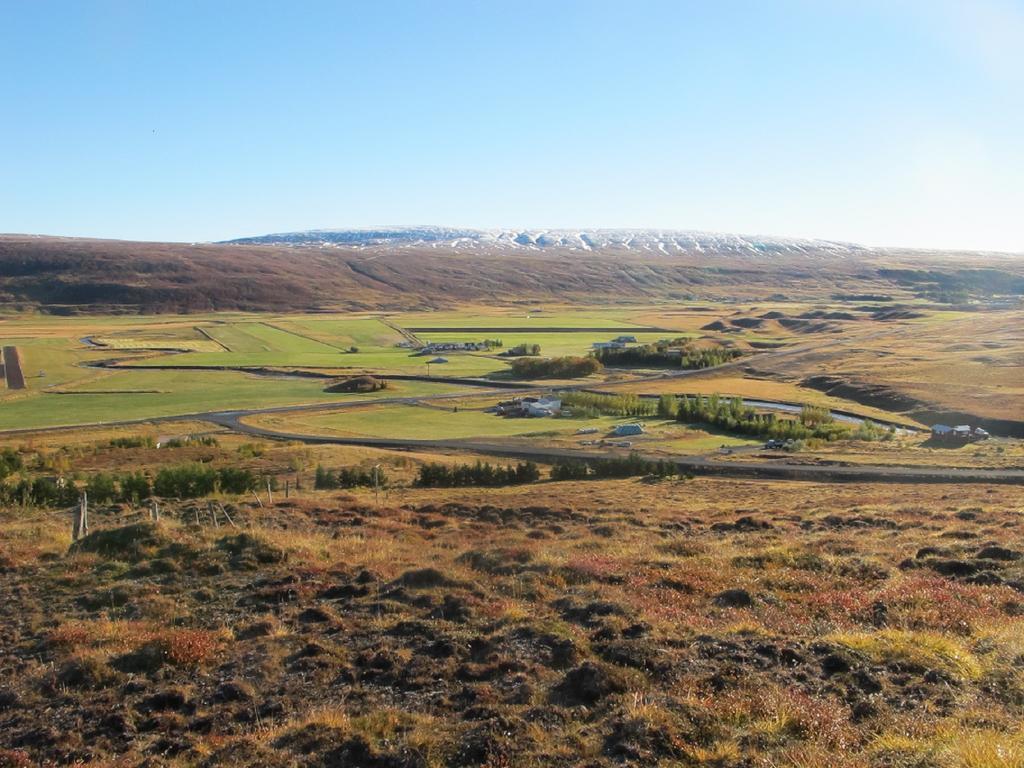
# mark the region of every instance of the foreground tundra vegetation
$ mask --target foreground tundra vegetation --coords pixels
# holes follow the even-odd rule
[[[375,504],[373,492],[306,491],[297,498],[225,503],[230,520],[205,501],[165,503],[159,523],[127,505],[93,509],[90,535],[73,544],[66,515],[20,508],[4,510],[0,535],[0,765],[341,766],[384,768],[459,766],[782,766],[1004,768],[1024,765],[1024,570],[1020,491],[1012,487],[850,486],[649,478],[537,484],[496,489],[398,488]]]

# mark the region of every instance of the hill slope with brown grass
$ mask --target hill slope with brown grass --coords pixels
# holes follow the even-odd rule
[[[95,508],[92,534],[72,545],[65,517],[21,509],[0,510],[0,646],[0,765],[242,766],[396,768],[691,766],[745,768],[780,766],[983,768],[1021,765],[1024,674],[1021,668],[1024,577],[1017,492],[1011,488],[769,484],[706,479],[690,481],[599,481],[498,489],[402,489],[378,507],[369,495],[315,493],[262,508],[244,500],[226,505],[235,527],[212,525],[209,509],[200,503],[164,504],[161,523],[148,522],[146,509]]]
[[[0,236],[0,303],[15,308],[39,308],[52,313],[101,312],[189,312],[222,310],[271,311],[327,308],[357,310],[438,307],[455,301],[578,300],[616,302],[694,297],[775,297],[824,298],[837,293],[881,293],[907,297],[947,275],[984,262],[979,255],[963,254],[961,261],[950,261],[951,254],[867,251],[853,258],[824,253],[812,263],[803,257],[744,258],[731,251],[667,254],[611,249],[585,253],[559,248],[520,252],[480,249],[470,252],[434,247],[315,247],[270,245],[160,243],[9,235]],[[1023,262],[1006,258],[995,271],[1017,282],[1024,271]],[[882,271],[894,265],[913,265],[916,269]]]

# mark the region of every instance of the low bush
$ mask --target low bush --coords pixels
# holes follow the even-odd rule
[[[318,466],[315,473],[314,488],[319,489],[332,489],[362,487],[384,487],[387,483],[387,478],[382,468],[378,466],[369,469],[353,468],[343,468],[333,471]]]

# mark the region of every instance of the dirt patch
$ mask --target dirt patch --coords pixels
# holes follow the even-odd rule
[[[7,387],[12,390],[18,390],[25,389],[26,385],[21,363],[20,356],[17,347],[11,346],[5,346],[3,349],[3,367],[6,377]]]
[[[387,382],[383,380],[369,375],[357,376],[339,380],[331,383],[323,391],[330,393],[365,393],[378,391],[387,387]]]

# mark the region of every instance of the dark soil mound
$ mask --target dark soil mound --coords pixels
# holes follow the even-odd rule
[[[764,321],[760,318],[752,317],[742,317],[738,318],[730,319],[730,324],[735,327],[748,329],[761,327]]]
[[[362,375],[343,379],[333,382],[324,389],[325,392],[332,393],[364,393],[378,391],[387,388],[387,381],[368,375]]]
[[[585,662],[567,673],[560,684],[553,691],[556,702],[572,706],[577,705],[591,706],[609,695],[625,692],[626,686],[619,673],[611,668],[589,662]]]
[[[158,550],[171,544],[171,539],[164,534],[155,523],[144,522],[96,532],[72,544],[69,552],[91,552],[106,558],[134,563],[144,559],[153,557]]]
[[[718,321],[714,321],[703,326],[702,326],[700,330],[711,331],[717,331],[719,332],[723,331],[728,330],[728,326],[724,323],[719,320]]]

